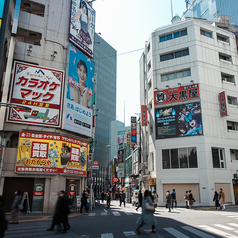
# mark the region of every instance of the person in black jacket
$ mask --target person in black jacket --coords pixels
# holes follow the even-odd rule
[[[12,219],[10,223],[13,224],[17,224],[19,223],[18,218],[18,212],[19,210],[18,205],[22,204],[21,203],[21,192],[20,190],[16,190],[15,193],[14,200],[13,198],[13,203],[11,207],[11,217]]]
[[[3,196],[0,196],[0,238],[4,237],[5,230],[7,229],[7,223],[5,215],[5,207],[4,200]]]
[[[218,209],[216,208],[220,206],[219,203],[219,196],[216,190],[214,193],[213,201],[215,202],[215,208]]]
[[[175,189],[173,189],[171,193],[172,201],[172,210],[174,206],[175,203],[175,208],[177,208],[177,204],[176,195]]]
[[[87,214],[88,211],[87,204],[87,199],[88,197],[86,191],[83,191],[82,198],[81,197],[81,202],[80,213],[82,213],[82,210],[84,206]]]
[[[136,209],[137,212],[140,206],[141,208],[142,206],[142,201],[143,197],[141,191],[142,190],[139,190],[138,199],[138,205]]]

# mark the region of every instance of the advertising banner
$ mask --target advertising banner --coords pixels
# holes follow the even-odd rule
[[[137,132],[136,125],[136,117],[131,117],[131,147],[134,147],[135,145],[137,140],[136,139]]]
[[[95,25],[95,12],[93,8],[88,4],[86,0],[71,0],[71,12],[70,16],[69,37],[69,41],[86,54],[90,57],[93,58],[94,39]]]
[[[189,103],[160,108],[155,108],[156,128],[156,139],[160,139],[178,137],[188,136],[201,135],[203,134],[202,120],[201,115],[201,107],[200,102],[192,102],[194,103]]]
[[[4,7],[5,1],[6,0],[1,0],[0,3],[0,28],[1,30],[1,25],[3,14]]]
[[[18,104],[22,106],[26,106],[32,108],[31,113],[28,118],[24,118],[25,111],[21,109],[10,108],[8,116],[8,121],[18,123],[22,123],[33,124],[57,127],[60,127],[61,116],[62,112],[62,96],[64,73],[63,71],[57,70],[52,69],[44,67],[32,65],[20,62],[15,62],[13,76],[10,100],[10,103]]]
[[[154,104],[157,105],[161,105],[161,104],[177,102],[194,99],[198,99],[200,98],[199,91],[199,84],[191,84],[193,85],[189,85],[173,88],[171,88],[154,92]]]
[[[66,90],[65,97],[66,95],[65,104],[65,115],[63,128],[67,130],[91,137],[92,131],[92,120],[93,112],[92,114],[93,100],[94,74],[94,62],[92,61],[73,46],[69,44],[69,57],[68,72],[66,82]]]
[[[22,131],[19,137],[18,150],[16,166],[16,172],[22,173],[57,174],[67,174],[75,175],[86,176],[87,163],[88,143],[72,138],[60,135],[39,133],[28,132]]]
[[[225,91],[224,91],[220,93],[219,94],[220,110],[221,115],[222,117],[224,116],[228,116],[227,108],[226,99]]]
[[[124,149],[124,135],[120,135],[119,137],[118,135],[118,150],[120,150]]]
[[[147,126],[147,106],[145,105],[141,105],[141,120],[142,126]]]

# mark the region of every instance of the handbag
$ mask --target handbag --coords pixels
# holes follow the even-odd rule
[[[155,211],[155,208],[152,204],[151,206],[149,202],[146,202],[145,205],[146,210],[151,211]]]
[[[24,208],[23,204],[18,204],[18,208],[20,211],[24,209]]]

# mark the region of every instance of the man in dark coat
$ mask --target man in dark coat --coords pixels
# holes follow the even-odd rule
[[[142,197],[143,199],[142,195],[141,190],[139,190],[138,199],[138,205],[136,209],[137,212],[140,206],[141,208],[142,206]]]

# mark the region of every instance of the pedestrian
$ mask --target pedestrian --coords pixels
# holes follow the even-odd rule
[[[215,208],[218,209],[216,208],[220,206],[219,203],[219,196],[216,190],[214,193],[213,201],[215,202]]]
[[[172,210],[175,203],[175,208],[177,208],[177,204],[176,195],[175,189],[173,189],[171,193],[172,203]]]
[[[21,194],[21,190],[16,190],[15,193],[12,206],[11,207],[11,220],[10,224],[19,224],[18,218],[19,206],[21,203],[21,198],[22,198]]]
[[[120,207],[123,202],[124,204],[124,208],[125,206],[125,194],[123,190],[122,193],[120,195]]]
[[[68,222],[68,215],[70,212],[67,199],[65,196],[65,192],[66,191],[62,190],[58,192],[58,198],[56,204],[53,218],[51,226],[47,231],[53,231],[56,224],[57,225],[59,226],[59,231],[62,233],[67,233],[67,229],[68,229],[71,227]],[[63,230],[60,231],[60,224],[63,223]]]
[[[109,190],[107,193],[107,207],[110,208],[111,194]]]
[[[141,191],[142,190],[139,190],[138,199],[138,205],[136,209],[137,212],[140,206],[141,208],[142,206],[142,201],[143,197]]]
[[[189,208],[191,209],[193,204],[195,201],[195,200],[191,191],[192,190],[189,190],[188,197]]]
[[[86,214],[88,212],[87,201],[87,196],[88,198],[86,191],[84,190],[82,194],[81,202],[80,213],[82,213],[83,206],[84,207],[85,207]]]
[[[169,190],[168,189],[166,196],[166,208],[169,208],[169,212],[171,212],[171,206],[172,198]]]
[[[187,190],[184,196],[186,206],[187,210],[189,207],[188,196],[188,192]]]
[[[0,195],[0,238],[4,237],[5,230],[7,230],[7,222],[5,214],[5,205],[3,196]]]
[[[224,193],[222,188],[220,188],[219,198],[220,210],[225,210],[225,193]]]
[[[158,198],[158,196],[155,190],[153,192],[153,197],[154,199],[153,200],[155,205],[155,209],[156,208],[159,201]]]
[[[154,204],[149,194],[149,191],[145,189],[144,196],[142,203],[142,212],[139,217],[136,223],[139,224],[139,225],[136,230],[139,233],[137,234],[141,234],[140,230],[143,225],[148,225],[152,226],[152,233],[156,233],[155,227],[156,223],[156,220],[154,216],[154,208]],[[149,207],[151,208],[147,208],[147,206]],[[153,207],[153,210],[150,209],[152,209]]]
[[[101,196],[102,204],[104,201],[104,192],[102,191]]]

